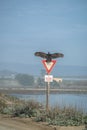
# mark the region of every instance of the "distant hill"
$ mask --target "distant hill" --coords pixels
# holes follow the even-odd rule
[[[16,64],[12,63],[0,63],[0,74],[4,73],[5,75],[8,74],[13,74],[11,73],[15,74],[16,72],[19,73],[25,73],[30,74],[36,76],[40,75],[41,74],[41,70],[45,68],[43,67],[42,63],[36,64],[31,65],[33,64],[24,64],[14,63]],[[55,76],[59,77],[60,76],[87,76],[87,67],[79,66],[65,66],[56,64],[51,73],[52,74]],[[5,71],[1,71],[4,70],[5,70]],[[9,71],[6,70],[11,70]]]
[[[9,70],[2,69],[4,70],[0,70],[0,76],[9,76],[13,74],[15,74],[17,73]]]

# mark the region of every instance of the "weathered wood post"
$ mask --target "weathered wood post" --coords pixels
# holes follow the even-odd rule
[[[46,87],[46,111],[48,112],[50,108],[49,106],[49,102],[50,90],[50,82],[48,80]]]

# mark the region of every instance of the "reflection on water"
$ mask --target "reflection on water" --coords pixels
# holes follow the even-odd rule
[[[87,94],[61,94],[57,93],[59,94],[50,94],[49,98],[49,102],[50,106],[58,106],[62,107],[66,106],[67,108],[67,106],[74,107],[79,110],[84,111],[82,112],[87,112]],[[43,103],[45,106],[46,102],[46,95],[40,95],[42,94],[36,95],[31,95],[17,94],[12,94],[12,95],[24,100],[33,100]]]

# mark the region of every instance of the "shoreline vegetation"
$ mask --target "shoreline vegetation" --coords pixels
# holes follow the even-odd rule
[[[55,125],[58,126],[85,126],[86,129],[87,126],[87,116],[86,112],[85,114],[80,111],[76,110],[76,108],[70,107],[65,107],[61,108],[57,106],[51,107],[49,111],[46,111],[44,105],[38,102],[32,100],[28,101],[18,100],[20,99],[4,94],[0,93],[0,114],[5,115],[7,115],[11,117],[12,118],[18,117],[21,118],[31,118],[34,120],[32,121],[39,122],[44,122],[48,124],[50,127],[50,125],[55,126]],[[84,130],[86,130],[85,128]]]

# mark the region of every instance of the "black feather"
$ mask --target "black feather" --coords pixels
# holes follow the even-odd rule
[[[45,58],[47,62],[51,62],[51,60],[55,58],[64,57],[64,54],[60,53],[54,53],[52,54],[48,52],[49,53],[39,52],[35,52],[35,56],[38,56],[42,58]]]

